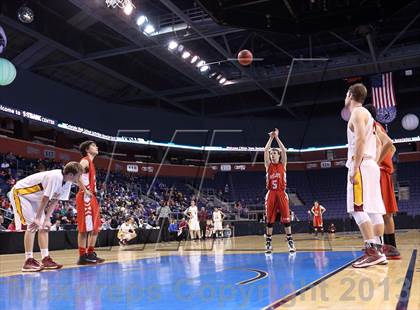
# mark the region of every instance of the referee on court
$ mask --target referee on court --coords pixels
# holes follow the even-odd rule
[[[171,210],[169,206],[169,201],[167,201],[163,206],[159,206],[157,210],[158,222],[158,224],[160,228],[159,238],[158,242],[162,241],[164,242],[168,242],[169,240],[169,217],[171,213]]]

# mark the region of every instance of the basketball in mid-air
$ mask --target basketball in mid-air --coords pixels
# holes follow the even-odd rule
[[[237,58],[238,61],[241,65],[246,66],[251,64],[253,60],[253,54],[248,50],[243,50],[239,52]]]

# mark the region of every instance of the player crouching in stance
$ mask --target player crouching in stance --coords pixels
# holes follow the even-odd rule
[[[296,251],[291,232],[290,217],[288,196],[285,191],[286,189],[286,172],[287,158],[286,149],[278,137],[278,128],[274,131],[269,133],[269,139],[264,150],[264,162],[266,170],[266,184],[268,192],[267,192],[265,200],[266,220],[266,253],[272,253],[272,237],[273,227],[276,217],[278,211],[281,216],[281,222],[284,226],[287,239],[288,248],[290,253],[294,253]],[[275,138],[280,148],[271,148],[271,144]]]
[[[9,193],[9,198],[13,208],[15,221],[17,230],[21,230],[23,225],[27,226],[24,238],[25,256],[26,260],[22,269],[23,272],[31,272],[40,271],[43,269],[60,269],[63,265],[55,263],[49,255],[48,250],[48,232],[51,226],[50,217],[57,206],[59,200],[68,200],[71,188],[71,184],[77,182],[83,170],[81,165],[76,162],[70,162],[64,166],[63,170],[58,169],[37,173],[20,180],[16,183]],[[35,234],[38,230],[38,241],[42,259],[41,263],[33,258],[33,250]]]
[[[117,236],[119,240],[119,244],[122,246],[127,245],[129,241],[137,237],[137,235],[135,231],[135,223],[133,218],[127,218],[127,220],[122,224],[121,225],[118,233]]]

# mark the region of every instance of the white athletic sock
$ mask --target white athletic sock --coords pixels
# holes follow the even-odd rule
[[[371,239],[365,240],[365,243],[372,244],[376,244],[376,238]]]
[[[376,239],[375,243],[381,245],[383,245],[383,236],[375,236],[375,241]]]
[[[33,258],[33,252],[25,252],[25,259]]]
[[[49,256],[49,252],[48,249],[41,249],[41,255],[42,259],[43,259],[48,256]]]

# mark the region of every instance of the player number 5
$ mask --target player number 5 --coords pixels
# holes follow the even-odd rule
[[[277,180],[273,180],[272,184],[272,188],[275,189],[279,188],[278,187],[278,185]]]

